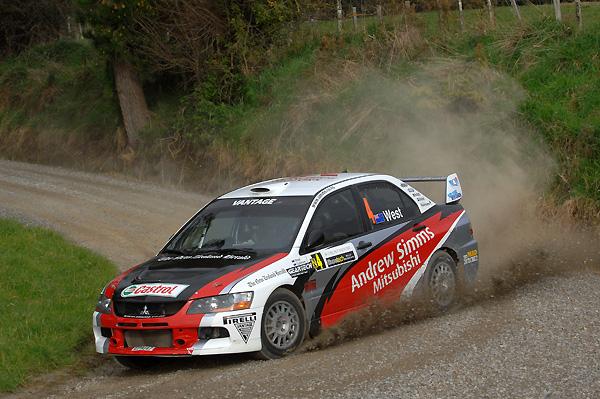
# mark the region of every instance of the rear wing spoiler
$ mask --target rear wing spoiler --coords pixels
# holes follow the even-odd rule
[[[462,197],[462,188],[456,172],[447,176],[433,176],[415,177],[411,177],[399,178],[404,182],[410,183],[411,182],[446,182],[445,195],[445,200],[446,204],[451,204],[458,203]]]

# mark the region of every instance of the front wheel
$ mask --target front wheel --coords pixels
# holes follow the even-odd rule
[[[428,295],[429,299],[436,308],[442,311],[447,311],[456,300],[458,291],[457,276],[456,272],[457,268],[455,260],[446,252],[440,251],[433,255],[431,259],[431,265],[428,269],[427,280]]]
[[[306,319],[303,306],[297,296],[287,289],[279,288],[270,296],[264,308],[261,324],[261,334],[262,350],[256,353],[258,359],[274,359],[282,357],[292,352],[300,346],[304,339],[306,331]]]

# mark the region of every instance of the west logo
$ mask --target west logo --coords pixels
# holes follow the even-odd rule
[[[398,207],[394,210],[386,210],[382,211],[387,221],[390,221],[400,219],[404,217],[402,213],[402,211],[400,207]]]
[[[392,221],[404,218],[402,211],[400,207],[398,207],[394,210],[386,210],[382,211],[374,216],[373,221],[374,224],[378,224]]]

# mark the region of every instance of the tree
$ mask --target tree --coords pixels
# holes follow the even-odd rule
[[[92,39],[97,47],[109,56],[114,76],[114,81],[128,143],[131,148],[135,148],[139,140],[139,132],[150,122],[150,114],[144,94],[139,72],[140,61],[132,51],[138,41],[131,28],[138,15],[153,12],[152,3],[144,0],[79,0],[80,10],[80,18],[90,27],[85,34]]]
[[[252,72],[255,65],[249,58],[260,59],[282,26],[300,16],[301,8],[297,0],[77,0],[80,6],[80,15],[90,28],[85,35],[92,38],[96,46],[109,55],[112,62],[115,83],[124,124],[130,146],[135,147],[139,132],[148,123],[150,116],[141,84],[140,73],[156,78],[165,73],[180,77],[185,84],[200,85],[209,77],[211,86],[216,82],[216,88],[212,93],[230,93],[220,97],[217,101],[231,101],[234,91],[231,86],[239,83],[242,77]]]

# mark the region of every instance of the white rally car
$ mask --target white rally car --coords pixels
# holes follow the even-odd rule
[[[155,257],[125,272],[109,283],[101,293],[93,318],[96,348],[99,353],[115,355],[118,361],[130,367],[150,366],[155,357],[255,352],[264,359],[280,357],[296,349],[308,335],[341,322],[347,315],[363,308],[376,299],[395,300],[419,293],[426,295],[438,308],[445,309],[455,300],[459,286],[467,286],[474,281],[478,266],[478,250],[467,214],[460,204],[462,189],[457,176],[398,179],[387,175],[343,173],[276,179],[251,185],[225,194],[206,205],[184,225]],[[438,205],[407,183],[419,181],[443,181],[446,186],[446,202]]]

